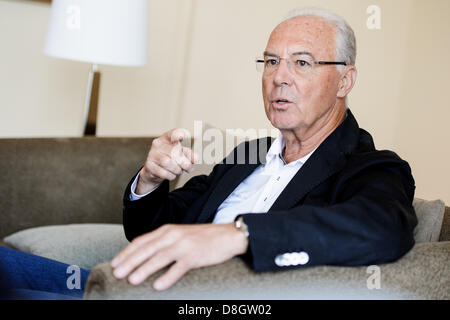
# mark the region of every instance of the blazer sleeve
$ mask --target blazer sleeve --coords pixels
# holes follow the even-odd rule
[[[326,206],[308,205],[300,205],[284,211],[270,211],[266,214],[246,214],[242,216],[249,229],[249,251],[242,257],[257,271],[279,270],[290,267],[280,267],[275,262],[276,255],[294,252],[306,252],[310,260],[303,266],[322,265],[338,265],[345,266],[384,263],[396,260],[410,250],[414,244],[413,229],[418,224],[412,203],[414,192],[414,181],[407,163],[403,161],[403,165],[394,164],[371,167],[365,169],[346,180],[336,191],[336,202]]]
[[[123,224],[126,238],[130,241],[136,237],[156,229],[164,224],[173,223],[185,223],[186,213],[193,203],[206,194],[208,189],[211,187],[211,182],[220,170],[220,165],[216,165],[209,176],[203,175],[196,176],[187,181],[183,187],[169,192],[169,181],[165,180],[159,187],[141,199],[130,201],[131,185],[137,175],[134,176],[126,187],[123,200]],[[197,221],[192,221],[189,223],[194,223]]]

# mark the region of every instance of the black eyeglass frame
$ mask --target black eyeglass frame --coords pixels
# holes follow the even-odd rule
[[[347,64],[346,62],[342,62],[326,61],[313,61],[314,64],[329,65],[342,65],[347,66]],[[255,62],[258,63],[265,63],[265,60],[260,59],[256,59]]]

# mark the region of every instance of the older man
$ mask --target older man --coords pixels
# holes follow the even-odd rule
[[[353,31],[344,20],[325,10],[300,10],[277,26],[270,36],[263,57],[256,62],[262,65],[262,88],[266,115],[273,126],[282,132],[276,140],[259,139],[257,145],[267,142],[271,145],[264,160],[254,164],[248,161],[253,153],[262,151],[249,141],[244,145],[246,164],[235,164],[225,161],[216,165],[210,175],[193,177],[183,187],[169,193],[168,181],[193,168],[195,156],[191,150],[180,146],[184,136],[183,130],[170,130],[154,141],[144,166],[126,188],[124,199],[124,228],[128,239],[133,241],[111,262],[116,278],[127,278],[133,284],[139,284],[156,271],[170,265],[169,269],[154,282],[154,289],[161,290],[167,289],[191,269],[221,263],[235,256],[242,256],[255,271],[284,270],[291,267],[319,265],[357,265],[389,262],[399,258],[414,245],[413,230],[417,222],[412,203],[415,186],[409,165],[391,151],[376,151],[371,135],[360,127],[346,105],[346,98],[355,83],[357,73],[355,65],[356,47]],[[227,159],[236,159],[238,148]]]

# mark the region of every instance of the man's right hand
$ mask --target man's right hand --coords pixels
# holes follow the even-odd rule
[[[187,131],[183,129],[172,129],[153,141],[144,166],[141,170],[137,185],[135,192],[139,195],[145,194],[151,191],[161,184],[164,179],[173,180],[184,171],[187,172],[192,172],[196,157],[195,153],[189,148],[181,146],[181,142],[189,135]]]

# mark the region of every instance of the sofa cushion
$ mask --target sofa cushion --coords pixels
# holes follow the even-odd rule
[[[404,256],[396,262],[369,267],[363,266],[342,267],[330,266],[301,267],[282,271],[255,273],[239,258],[234,258],[222,264],[191,270],[173,286],[166,290],[156,291],[153,287],[153,281],[167,270],[167,267],[153,274],[139,286],[132,285],[125,279],[118,280],[113,276],[110,265],[106,263],[96,266],[89,275],[83,299],[137,299],[160,300],[206,299],[211,300],[260,300],[347,299],[450,299],[450,270],[447,266],[450,253],[450,242],[437,242],[417,244]],[[380,287],[375,287],[377,278]]]
[[[3,241],[8,245],[14,247],[22,251],[42,256],[69,264],[75,264],[83,268],[89,269],[102,262],[109,261],[123,248],[128,244],[124,234],[122,225],[118,224],[71,224],[69,225],[62,225],[39,227],[23,230],[6,237]],[[416,243],[427,242],[434,242],[438,241],[444,214],[445,206],[441,200],[437,200],[429,201],[415,198],[413,203],[418,219],[418,224],[414,231],[414,235]]]
[[[0,246],[10,248],[15,249],[17,249],[12,246],[6,243],[2,240],[0,238]]]
[[[417,198],[414,198],[413,204],[418,220],[418,224],[414,231],[414,238],[416,243],[427,242],[435,242],[439,241],[440,234],[445,210],[445,203],[441,200],[434,200],[430,201]]]
[[[5,243],[22,251],[34,254],[69,264],[77,265],[82,268],[89,269],[102,262],[109,261],[123,248],[129,243],[125,237],[122,225],[118,224],[70,224],[68,225],[61,225],[38,227],[20,231],[9,236],[4,239]]]

